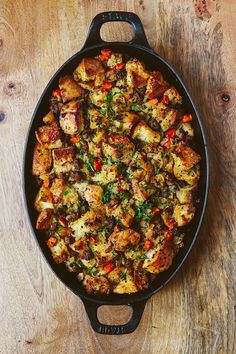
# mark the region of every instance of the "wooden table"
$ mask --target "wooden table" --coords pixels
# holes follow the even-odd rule
[[[235,325],[236,321],[235,278],[235,258],[236,145],[235,132],[236,69],[235,65],[236,49],[235,37],[236,29],[236,0],[199,0],[194,2],[190,0],[156,1],[152,0],[120,1],[26,0],[0,0],[0,117],[6,119],[0,123],[1,162],[0,167],[0,199],[1,203],[0,226],[0,349],[1,353],[139,353],[205,353],[218,353],[227,354],[236,352]],[[23,151],[27,131],[33,110],[43,89],[57,68],[83,45],[90,22],[97,13],[107,10],[126,10],[136,12],[143,22],[150,45],[176,68],[187,83],[202,113],[208,137],[211,156],[211,183],[208,208],[200,236],[195,248],[185,265],[172,282],[148,302],[139,327],[133,334],[120,336],[107,336],[94,333],[88,323],[82,302],[75,296],[54,276],[41,255],[29,228],[24,212],[21,179]],[[113,24],[105,25],[101,32],[106,40],[127,40],[132,35],[128,24]],[[100,318],[109,323],[123,321],[129,317],[129,311],[126,307],[114,308],[101,309]]]

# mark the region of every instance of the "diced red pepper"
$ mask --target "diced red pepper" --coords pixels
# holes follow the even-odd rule
[[[48,178],[46,178],[43,183],[44,187],[48,188],[50,184],[50,179]]]
[[[149,240],[146,240],[144,244],[144,248],[147,250],[148,250],[152,249],[154,245],[153,241]]]
[[[77,143],[80,139],[80,137],[79,136],[75,136],[71,138],[70,141],[72,143]]]
[[[114,82],[104,82],[102,85],[102,90],[109,90],[114,86]]]
[[[177,222],[176,224],[176,221],[173,219],[169,221],[168,224],[168,226],[172,229],[175,225],[176,227]]]
[[[61,90],[59,89],[55,90],[52,92],[52,94],[55,98],[56,97],[61,96]]]
[[[174,138],[176,130],[176,129],[173,128],[169,130],[166,132],[166,135],[170,138]]]
[[[169,103],[169,97],[167,95],[163,95],[162,103],[166,105],[170,104]]]
[[[54,247],[57,243],[57,239],[54,237],[50,237],[47,242],[47,244],[50,248]]]
[[[101,171],[102,170],[102,166],[103,164],[101,160],[97,159],[95,159],[94,162],[94,170],[97,171]]]
[[[107,273],[111,272],[115,267],[116,266],[112,263],[109,263],[104,266],[104,271]]]
[[[90,243],[95,244],[96,242],[96,240],[94,236],[92,235],[90,235],[89,240]]]
[[[63,216],[59,216],[58,220],[60,224],[64,227],[67,227],[68,226],[68,222]]]
[[[172,232],[166,228],[164,228],[164,232],[168,234],[168,235],[166,240],[168,241],[172,240],[173,236]]]
[[[171,143],[170,137],[164,144],[160,144],[164,147],[169,147]]]
[[[148,102],[153,105],[157,105],[159,102],[157,98],[153,99],[152,99]]]
[[[120,228],[117,224],[114,228],[114,232],[120,232],[121,229]]]
[[[112,50],[108,48],[106,49],[101,50],[101,55],[100,53],[99,57],[102,62],[108,60],[110,57],[112,53]]]
[[[122,70],[125,66],[125,64],[123,63],[118,63],[120,64],[116,64],[116,70]]]
[[[159,214],[160,213],[160,209],[156,208],[154,208],[153,211],[155,214]]]
[[[119,179],[123,179],[125,177],[123,175],[119,175],[117,176]]]
[[[193,120],[191,119],[193,119],[191,114],[187,115],[184,115],[182,119],[183,122],[189,122]]]
[[[120,191],[124,191],[125,190],[121,187],[118,187],[117,189],[120,193]]]
[[[107,74],[110,76],[114,75],[114,69],[112,69],[108,71]]]

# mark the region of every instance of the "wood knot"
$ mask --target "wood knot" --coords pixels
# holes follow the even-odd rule
[[[235,95],[233,91],[225,90],[223,91],[217,92],[215,96],[215,102],[217,107],[219,108],[223,108],[227,109],[231,108],[234,104],[235,99]]]
[[[13,96],[17,97],[21,96],[23,92],[23,88],[22,84],[17,82],[17,83],[10,81],[7,83],[6,83],[3,89],[4,93],[8,96]]]
[[[3,39],[0,38],[0,48],[3,47]]]
[[[205,0],[195,0],[194,2],[195,12],[197,16],[198,17],[203,20],[206,19],[210,19],[212,15],[211,13],[212,7],[211,1]]]
[[[2,111],[0,111],[0,122],[4,121],[6,118],[6,116],[4,112]]]

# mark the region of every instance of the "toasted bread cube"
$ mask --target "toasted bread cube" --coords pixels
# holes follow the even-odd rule
[[[130,227],[130,225],[131,225],[135,215],[135,211],[128,205],[126,205],[123,203],[122,203],[112,211],[111,215],[115,217],[117,219],[126,227]]]
[[[38,143],[36,143],[34,150],[33,158],[32,173],[33,175],[38,176],[39,176],[48,172],[49,172],[52,162],[52,158],[51,151],[45,147],[45,146]]]
[[[57,122],[53,122],[53,123],[46,125],[43,126],[39,128],[38,129],[36,133],[36,137],[39,143],[50,149],[51,149],[63,146],[62,145],[61,138],[61,134],[59,130]]]
[[[107,104],[105,101],[107,97],[107,92],[100,89],[94,89],[90,94],[90,98],[92,103],[96,106],[99,107],[106,108]]]
[[[176,110],[172,109],[170,109],[167,113],[165,117],[160,123],[160,125],[161,127],[164,132],[170,129],[176,122],[178,118],[178,112]]]
[[[104,74],[104,69],[102,63],[98,60],[94,58],[83,58],[82,60],[74,72],[74,76],[75,80],[79,80],[86,81],[94,80],[97,75],[101,75]]]
[[[118,267],[115,267],[112,271],[107,274],[108,279],[114,284],[118,284],[121,280],[121,274],[125,269],[126,268],[121,266],[116,266]]]
[[[146,254],[147,258],[144,261],[143,268],[147,271],[154,274],[157,274],[163,271],[168,269],[171,265],[174,257],[174,250],[167,244],[162,245],[164,246],[158,247],[150,251]]]
[[[108,158],[112,156],[113,160],[118,160],[126,164],[128,164],[130,161],[134,153],[135,149],[135,145],[126,137],[122,135],[110,133],[108,136],[107,142],[102,144],[102,148],[103,154]]]
[[[146,184],[145,180],[140,181],[135,179],[132,179],[131,182],[133,190],[134,195],[134,199],[139,202],[142,202],[148,199],[150,196],[155,191],[155,187],[154,189],[153,185]]]
[[[157,120],[159,123],[161,127],[164,132],[171,128],[177,121],[179,115],[178,111],[172,108],[167,107],[161,103],[159,103],[153,110],[152,114],[153,118]]]
[[[131,130],[135,123],[138,121],[139,117],[137,114],[130,112],[125,112],[121,113],[121,116],[119,120],[117,120],[117,119],[113,121],[113,125],[117,128],[123,132],[128,135],[131,133]]]
[[[137,232],[131,229],[127,229],[120,231],[116,232],[116,231],[112,233],[109,239],[113,244],[116,251],[123,252],[125,252],[129,250],[133,247],[136,247],[138,244],[140,240],[140,234]]]
[[[126,63],[127,79],[127,85],[132,88],[137,88],[145,86],[149,77],[149,74],[146,69],[143,63],[136,59],[132,59],[134,60],[130,60]]]
[[[150,99],[156,98],[160,96],[164,93],[168,86],[168,85],[163,78],[162,74],[159,72],[152,72],[147,82],[146,96]]]
[[[143,120],[139,122],[135,128],[132,137],[133,139],[137,139],[146,143],[159,143],[160,141],[160,134],[149,127],[144,120]]]
[[[36,197],[34,205],[37,211],[41,212],[42,210],[47,208],[49,209],[53,209],[54,207],[51,194],[50,189],[43,186],[42,186],[39,191]]]
[[[80,81],[79,83],[78,81],[78,85],[82,87],[82,88],[86,90],[91,91],[93,90],[95,85],[94,86],[94,81],[87,81],[89,82],[85,81],[87,82]]]
[[[100,173],[94,175],[91,179],[95,182],[100,183],[104,185],[109,183],[114,182],[118,179],[118,174],[119,176],[117,165],[113,164],[114,165],[103,165],[101,170]]]
[[[104,294],[108,295],[110,292],[110,286],[109,282],[105,276],[94,276],[86,274],[84,279],[83,281],[83,285],[85,288],[87,293],[90,294],[98,295],[99,294],[104,295]]]
[[[78,253],[80,258],[82,259],[89,260],[93,258],[93,255],[88,245],[87,240],[85,236],[82,237],[74,242],[73,244],[70,244],[70,248],[77,253]]]
[[[84,128],[84,123],[83,110],[79,101],[72,101],[62,106],[60,114],[60,125],[62,129],[66,134],[73,135],[77,133],[80,133]]]
[[[46,230],[50,228],[53,217],[53,209],[50,209],[46,208],[41,211],[37,219],[36,225],[36,229],[39,230]]]
[[[50,111],[50,112],[43,117],[43,121],[45,124],[49,124],[53,123],[56,119],[53,113],[53,112]]]
[[[193,186],[186,186],[176,191],[176,196],[181,204],[188,204],[192,202],[194,188],[196,188]]]
[[[65,76],[60,78],[59,81],[59,87],[61,91],[61,95],[63,103],[65,103],[69,101],[74,99],[83,97],[85,92],[84,91],[82,87],[78,85],[78,83],[74,80],[72,76],[68,75]]]
[[[64,180],[60,178],[55,178],[53,181],[52,185],[50,189],[50,190],[52,194],[53,200],[55,204],[59,204],[62,203],[63,198],[63,194],[65,190],[66,186],[66,184]]]
[[[175,205],[173,209],[173,217],[176,222],[177,222],[177,226],[179,227],[187,225],[193,218],[194,217],[195,209],[192,205],[188,204],[184,204],[180,205]]]
[[[171,103],[174,105],[178,104],[182,104],[182,98],[178,92],[175,87],[171,87],[163,93],[165,94],[163,95],[166,95]]]
[[[65,262],[68,256],[69,255],[67,246],[66,245],[64,240],[63,239],[59,239],[61,240],[58,240],[56,245],[52,247],[50,247],[54,261],[59,264]]]
[[[125,280],[121,280],[119,284],[114,288],[113,292],[119,294],[123,294],[128,293],[128,294],[137,292],[138,290],[138,289],[135,284],[133,278],[131,274],[127,274]]]
[[[88,110],[88,114],[90,122],[90,129],[97,129],[104,126],[104,127],[108,125],[108,121],[105,116],[101,114],[98,110],[91,108],[89,109]]]
[[[194,130],[191,124],[192,123],[186,122],[181,122],[176,130],[176,136],[181,139],[185,138],[187,133],[187,136],[192,138],[194,135]]]
[[[174,167],[175,171],[179,170],[182,171],[186,171],[190,169],[199,162],[201,158],[199,154],[196,153],[193,149],[186,145],[178,145],[178,146],[172,149],[172,156],[174,160]]]
[[[75,156],[76,158],[76,153],[74,147],[70,146],[69,147],[65,147],[56,149],[53,150],[53,158],[54,172],[58,174],[62,172],[67,172],[73,170],[74,166]]]
[[[102,187],[95,184],[80,183],[76,183],[74,186],[82,198],[84,198],[88,203],[91,208],[99,208],[103,207],[102,197],[103,193],[103,189]]]
[[[200,177],[200,166],[197,164],[191,169],[187,171],[184,171],[174,166],[173,171],[176,178],[185,182],[192,186],[196,184],[198,181]]]
[[[96,230],[100,227],[104,217],[104,215],[100,210],[93,211],[95,210],[91,210],[82,215],[79,219],[71,223],[70,224],[71,229],[73,230],[75,235],[76,239],[78,239],[86,233],[92,232]]]

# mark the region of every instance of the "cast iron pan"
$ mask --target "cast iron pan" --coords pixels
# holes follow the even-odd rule
[[[26,141],[23,172],[24,173],[23,180],[26,209],[33,232],[44,256],[51,268],[61,281],[83,301],[88,316],[92,327],[96,332],[106,334],[122,334],[129,333],[135,330],[139,323],[146,303],[149,298],[163,287],[170,281],[180,268],[195,243],[202,221],[206,206],[208,190],[209,168],[208,156],[206,140],[201,119],[195,104],[192,99],[188,90],[182,80],[173,68],[162,58],[151,49],[146,38],[142,24],[139,18],[136,14],[127,12],[105,12],[97,15],[93,20],[90,27],[86,41],[81,51],[70,58],[56,73],[49,82],[40,99],[34,112]],[[197,143],[196,149],[202,158],[201,163],[201,176],[198,197],[199,201],[194,219],[187,228],[186,233],[185,244],[176,257],[171,267],[166,271],[160,274],[156,280],[152,283],[148,289],[137,293],[120,295],[116,294],[112,294],[107,296],[96,296],[87,294],[80,283],[76,279],[75,275],[67,271],[63,265],[57,265],[53,260],[49,249],[46,244],[46,238],[42,233],[35,229],[37,214],[33,206],[35,197],[37,192],[33,182],[33,178],[31,173],[32,167],[33,150],[35,143],[35,132],[42,123],[42,117],[49,111],[49,99],[51,92],[57,88],[60,76],[73,72],[83,57],[94,56],[100,54],[100,49],[109,48],[143,60],[148,67],[155,70],[160,70],[167,81],[175,86],[182,96],[186,111],[193,114],[193,124],[195,131],[195,139]],[[107,325],[100,323],[97,317],[97,310],[100,305],[120,305],[122,304],[128,305],[132,307],[133,311],[131,318],[128,323],[121,325]],[[129,42],[106,42],[101,39],[100,34],[101,27],[104,23],[114,21],[123,21],[131,24],[134,31],[134,38]]]

